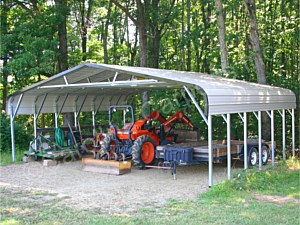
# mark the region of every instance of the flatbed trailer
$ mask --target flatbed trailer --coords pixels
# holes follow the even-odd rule
[[[205,143],[201,142],[190,142],[188,143],[184,143],[159,146],[156,147],[156,158],[164,161],[159,163],[158,168],[167,167],[171,168],[175,180],[176,178],[176,167],[179,166],[192,165],[204,163],[207,163],[209,159],[208,155],[209,152],[208,147]],[[227,150],[227,143],[224,141],[215,141],[212,146],[213,154],[213,162],[221,162],[228,159]],[[254,141],[248,141],[247,144],[247,155],[248,165],[254,167],[258,162],[258,150],[259,146],[258,142]],[[231,140],[231,159],[238,159],[244,162],[244,141]],[[262,164],[266,165],[269,157],[270,143],[264,142],[262,144]]]

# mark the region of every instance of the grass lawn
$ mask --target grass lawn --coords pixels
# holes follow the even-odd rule
[[[108,215],[93,211],[80,211],[72,209],[72,206],[64,205],[62,200],[52,194],[41,192],[34,193],[15,189],[1,188],[0,214],[1,212],[0,224],[182,224],[186,225],[191,224],[279,224],[300,224],[300,169],[299,160],[292,159],[285,162],[280,162],[274,170],[267,167],[261,171],[254,169],[247,172],[237,172],[231,181],[227,181],[215,186],[206,193],[200,196],[193,201],[178,201],[172,198],[164,207],[156,208],[153,206],[142,208],[132,214],[116,214]]]
[[[10,152],[4,151],[6,152],[0,152],[0,166],[7,165],[12,163],[12,157],[11,152]],[[17,149],[16,152],[16,163],[18,163],[22,162],[22,161],[24,155],[24,151],[22,150]]]

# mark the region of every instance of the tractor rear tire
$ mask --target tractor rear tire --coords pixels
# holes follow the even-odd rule
[[[103,144],[101,145],[101,149],[104,153],[108,152],[112,152],[114,151],[116,147],[116,143],[114,139],[113,134],[110,134],[106,135],[106,136],[103,141]]]
[[[134,143],[132,147],[132,160],[134,165],[139,165],[141,169],[145,168],[145,165],[151,165],[154,163],[155,159],[155,152],[156,146],[154,141],[151,137],[147,135],[145,135],[138,137],[134,142]]]

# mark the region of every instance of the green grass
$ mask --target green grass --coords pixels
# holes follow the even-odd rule
[[[11,151],[3,151],[5,152],[0,152],[0,166],[7,165],[12,163],[12,155]],[[16,150],[16,161],[17,163],[22,162],[22,159],[24,155],[24,151],[22,150]]]
[[[213,187],[206,193],[200,196],[193,201],[178,201],[175,199],[170,199],[166,205],[160,208],[152,206],[145,208],[141,208],[137,212],[129,214],[115,214],[111,215],[103,214],[97,211],[75,210],[70,206],[61,203],[65,201],[52,194],[38,192],[18,191],[15,189],[1,188],[1,192],[0,211],[1,215],[0,224],[182,224],[186,225],[191,224],[287,224],[299,224],[300,220],[299,196],[300,188],[300,170],[299,161],[295,160],[291,160],[279,163],[274,170],[267,168],[261,171],[254,170],[250,170],[246,173],[242,172],[237,173],[231,181],[225,181]],[[255,194],[277,196],[289,196],[293,200],[280,203],[275,203],[271,201],[263,201],[255,197]],[[290,167],[297,167],[297,170],[289,170]]]

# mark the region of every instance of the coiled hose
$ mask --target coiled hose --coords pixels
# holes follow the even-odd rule
[[[64,146],[64,140],[65,142],[64,138],[64,134],[63,130],[59,127],[55,129],[55,138],[56,144],[62,147]]]

